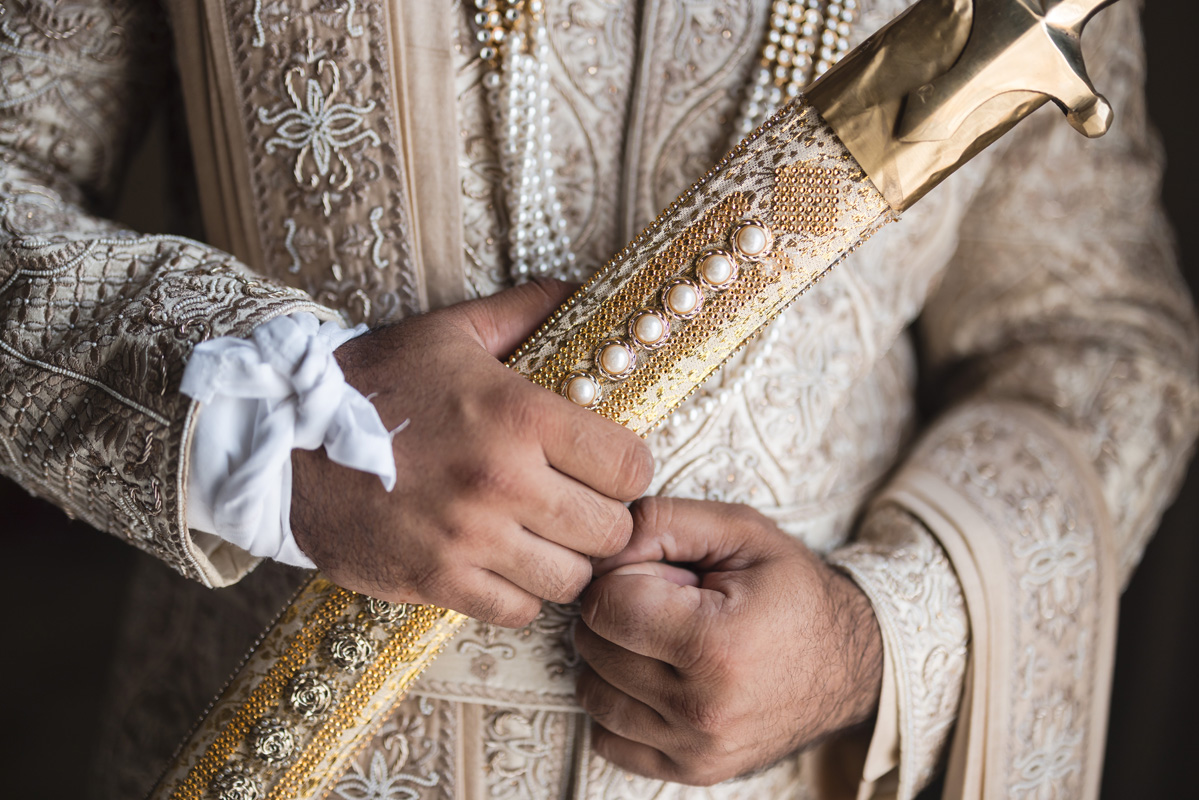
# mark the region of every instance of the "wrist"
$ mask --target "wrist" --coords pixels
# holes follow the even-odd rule
[[[870,599],[850,576],[835,567],[830,566],[830,594],[841,623],[841,700],[844,711],[843,728],[868,720],[877,712],[882,687],[884,652],[882,631]]]

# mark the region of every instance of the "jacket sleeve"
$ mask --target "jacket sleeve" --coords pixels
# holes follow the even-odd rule
[[[185,523],[186,456],[197,407],[177,390],[183,367],[196,343],[219,335],[245,336],[255,326],[277,315],[308,309],[327,319],[331,314],[300,293],[259,279],[231,256],[181,237],[140,235],[95,215],[112,197],[128,155],[170,76],[167,28],[156,3],[131,0],[94,0],[70,4],[25,0],[6,5],[0,23],[0,472],[77,517],[155,555],[186,576],[215,587],[236,580],[255,563],[247,554],[206,534],[190,534]]]
[[[1137,5],[1121,3],[1098,16],[1083,39],[1091,72],[1116,109],[1115,127],[1097,142],[1082,139],[1051,105],[1025,122],[1004,143],[961,228],[958,250],[920,320],[925,366],[942,405],[911,454],[864,519],[857,542],[833,555],[873,599],[887,644],[889,676],[867,770],[865,794],[909,798],[920,790],[943,764],[953,734],[949,781],[994,796],[1037,796],[1053,787],[1061,797],[1097,795],[1112,659],[1116,601],[1182,478],[1199,425],[1199,329],[1158,198],[1163,156],[1147,121],[1143,90],[1145,71]],[[986,762],[985,778],[969,766]]]

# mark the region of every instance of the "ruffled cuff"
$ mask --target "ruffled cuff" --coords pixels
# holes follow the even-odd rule
[[[337,347],[367,331],[366,325],[347,330],[333,322],[323,323],[307,312],[277,318],[255,329],[249,339],[222,337],[197,345],[183,375],[181,391],[203,404],[193,437],[188,485],[187,519],[190,529],[212,533],[254,555],[312,569],[314,565],[296,544],[290,527],[291,451],[296,448],[314,450],[323,446],[332,462],[377,475],[389,492],[395,486],[396,470],[390,435],[370,401],[346,382],[333,353]]]
[[[885,658],[884,682],[875,729],[861,767],[857,797],[911,799],[930,782],[941,762],[957,716],[967,664],[969,625],[961,587],[946,555],[934,537],[916,518],[897,506],[881,505],[870,512],[855,542],[832,553],[828,561],[848,573],[870,599],[883,635]]]

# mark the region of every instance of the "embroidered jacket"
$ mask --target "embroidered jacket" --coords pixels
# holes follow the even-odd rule
[[[658,493],[751,503],[849,571],[872,599],[887,642],[888,678],[871,754],[859,774],[909,798],[934,774],[960,712],[961,747],[1006,747],[1008,792],[1089,794],[1101,753],[1109,646],[1100,587],[1125,583],[1181,475],[1199,420],[1199,336],[1156,197],[1161,155],[1145,120],[1135,6],[1120,3],[1100,16],[1088,32],[1092,72],[1119,112],[1107,138],[1085,143],[1049,113],[1031,119],[856,254],[654,434]],[[29,0],[5,4],[0,33],[0,237],[0,471],[82,519],[154,554],[183,574],[211,587],[238,581],[255,565],[244,552],[185,529],[186,452],[197,408],[176,390],[191,347],[210,336],[243,335],[269,318],[299,309],[377,322],[504,287],[502,188],[467,3],[427,4],[428,30],[411,26],[422,11],[370,0],[172,3],[171,14],[210,244],[128,231],[103,217],[147,117],[169,83],[166,18],[149,2],[93,0],[69,6]],[[580,258],[598,265],[720,156],[766,25],[769,4],[752,0],[562,0],[548,3],[555,93],[552,116],[561,190]],[[795,759],[749,781],[700,792],[630,777],[590,753],[572,697],[571,610],[552,607],[526,631],[478,626],[461,636],[343,779],[342,796],[779,796],[811,781]],[[217,647],[225,621],[199,613],[177,643],[140,641],[139,692],[158,681],[182,685],[195,648]],[[959,532],[990,532],[989,566],[1009,577],[1012,619],[983,639],[966,605],[986,595]],[[922,365],[939,403],[931,422],[919,423],[914,404],[917,352],[907,331],[919,314]],[[903,9],[903,0],[865,1],[851,37],[856,43]],[[980,685],[1006,690],[1011,703],[985,711]],[[124,719],[151,730],[147,702]],[[445,36],[443,52],[424,53],[421,36]],[[964,709],[962,685],[971,653],[976,670]],[[153,761],[147,749],[121,760]]]

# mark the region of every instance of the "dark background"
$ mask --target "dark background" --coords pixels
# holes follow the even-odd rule
[[[28,798],[78,798],[87,796],[85,774],[100,724],[101,693],[128,576],[137,560],[150,558],[79,523],[71,523],[57,510],[0,477],[0,526],[4,564],[0,601],[5,618],[0,655],[0,718],[8,732],[0,756],[4,796]],[[1199,634],[1193,621],[1199,613],[1199,587],[1190,578],[1199,561],[1199,469],[1194,465],[1123,599],[1103,799],[1196,797],[1193,759],[1199,756]],[[1163,137],[1169,163],[1162,191],[1178,237],[1183,267],[1194,295],[1199,293],[1199,248],[1193,196],[1199,188],[1199,116],[1196,112],[1196,8],[1189,4],[1150,4],[1144,16],[1149,57],[1149,109]],[[141,178],[131,181],[141,195],[156,180],[154,164],[143,158]],[[155,224],[128,210],[127,221],[151,230]]]

